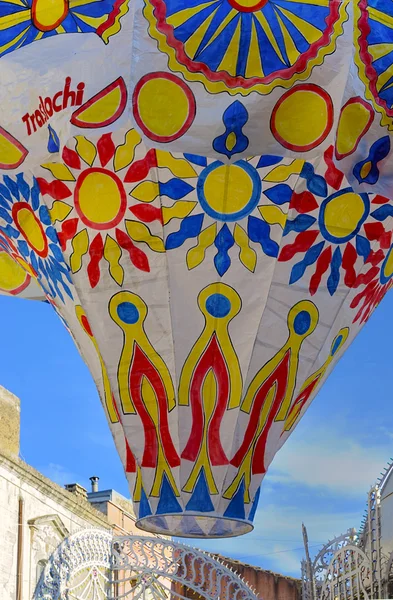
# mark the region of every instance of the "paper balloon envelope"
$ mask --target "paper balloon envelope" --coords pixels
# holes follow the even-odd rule
[[[193,537],[226,537],[244,534],[252,529],[261,482],[275,454],[290,435],[334,365],[391,286],[393,276],[391,135],[393,111],[391,52],[392,17],[390,3],[274,0],[260,2],[225,0],[183,2],[168,0],[78,2],[35,0],[31,4],[0,1],[0,287],[3,294],[46,299],[63,319],[94,378],[127,476],[139,527],[155,533]]]

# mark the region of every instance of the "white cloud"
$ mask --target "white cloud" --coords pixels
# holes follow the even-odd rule
[[[387,443],[382,445],[366,446],[347,438],[332,435],[330,431],[328,436],[323,429],[308,437],[305,441],[297,435],[294,439],[289,439],[273,460],[267,479],[270,483],[302,484],[312,487],[322,487],[346,496],[365,495],[378,478],[379,474],[392,454],[393,444]]]

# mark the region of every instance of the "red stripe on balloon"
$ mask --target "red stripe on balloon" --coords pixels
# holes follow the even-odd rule
[[[311,295],[314,295],[318,289],[323,275],[327,270],[331,262],[332,254],[332,250],[330,246],[324,250],[318,258],[316,265],[316,269],[310,280],[309,289]]]
[[[116,149],[110,133],[106,133],[108,134],[103,134],[100,138],[97,143],[97,148],[98,154],[100,161],[102,167],[105,167],[109,161],[113,158]]]
[[[129,210],[141,221],[145,223],[150,223],[156,220],[158,220],[162,225],[163,221],[161,208],[150,205],[139,204],[135,206],[129,207]]]
[[[312,245],[318,236],[320,231],[314,230],[310,231],[304,231],[299,233],[296,237],[293,243],[287,245],[282,248],[278,261],[284,262],[291,259],[298,253],[304,252],[308,250]]]
[[[290,203],[290,209],[294,208],[297,212],[302,214],[310,212],[318,208],[318,203],[313,195],[308,191],[304,191],[300,193],[293,192]]]
[[[229,401],[230,383],[228,369],[215,333],[214,333],[199,360],[190,383],[189,397],[192,411],[192,427],[190,436],[181,456],[186,460],[195,461],[200,451],[203,441],[205,416],[203,395],[202,391],[206,376],[211,370],[216,380],[217,386],[217,394],[215,399],[213,413],[207,427],[207,443],[209,455],[212,465],[216,466],[229,464],[221,443],[220,430],[222,420]]]
[[[90,261],[87,267],[87,272],[90,284],[93,289],[98,283],[100,279],[100,269],[99,264],[103,257],[104,247],[102,237],[100,233],[98,233],[91,243],[89,249]]]
[[[67,148],[69,147],[64,147],[62,154],[62,157],[66,165],[72,168],[79,170],[81,169],[81,161],[79,156],[74,150]]]
[[[75,217],[74,219],[70,219],[66,221],[62,224],[61,229],[58,233],[58,237],[62,250],[65,251],[68,240],[72,239],[76,233],[78,225],[79,219]]]
[[[53,199],[58,200],[63,200],[69,197],[73,194],[66,185],[66,184],[60,181],[47,182],[44,178],[37,178],[37,182],[39,186],[42,195],[50,195]]]
[[[149,173],[150,169],[157,166],[156,151],[153,149],[149,150],[144,158],[133,163],[128,170],[125,176],[124,181],[127,183],[131,183],[140,181],[146,178]]]
[[[116,229],[116,237],[117,241],[122,248],[128,252],[131,261],[134,266],[142,271],[150,272],[150,268],[148,259],[145,253],[134,245],[128,235],[119,229]]]
[[[171,467],[179,466],[180,462],[179,457],[172,440],[169,428],[168,417],[168,400],[166,390],[160,375],[156,368],[136,342],[134,342],[134,350],[129,374],[130,392],[131,398],[137,412],[141,419],[144,430],[145,442],[144,452],[141,465],[144,467],[156,467],[158,460],[158,434],[160,438],[165,457]],[[153,390],[157,402],[158,414],[158,422],[156,423],[150,414],[148,408],[145,404],[142,394],[142,387],[144,377],[149,382]]]
[[[355,284],[356,278],[356,273],[354,268],[357,258],[357,254],[356,250],[351,243],[348,243],[344,251],[342,261],[342,266],[345,272],[344,281],[346,286],[350,288]]]
[[[332,145],[325,151],[324,156],[325,162],[328,168],[325,173],[325,178],[327,183],[336,190],[340,189],[344,177],[344,173],[338,169],[334,163],[333,159],[333,155],[334,149]]]

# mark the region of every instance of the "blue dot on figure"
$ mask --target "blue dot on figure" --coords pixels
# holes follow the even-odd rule
[[[342,334],[341,336],[340,334],[335,340],[331,351],[331,354],[333,357],[341,345],[343,338]]]
[[[219,293],[210,295],[206,302],[206,309],[210,315],[216,318],[222,318],[228,315],[231,309],[231,304],[229,299],[225,296]]]
[[[309,312],[305,311],[302,311],[295,317],[294,322],[294,328],[295,332],[299,335],[303,335],[309,330],[311,323],[311,317]]]
[[[129,302],[123,302],[117,306],[117,312],[118,316],[125,324],[136,324],[139,319],[139,311],[133,303]]]

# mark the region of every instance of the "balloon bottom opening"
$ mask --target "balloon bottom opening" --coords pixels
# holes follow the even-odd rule
[[[156,534],[160,534],[178,537],[197,538],[225,538],[241,536],[252,531],[254,528],[253,524],[249,521],[214,515],[210,515],[175,513],[174,514],[154,515],[147,516],[140,519],[136,522],[136,527],[144,531]]]

